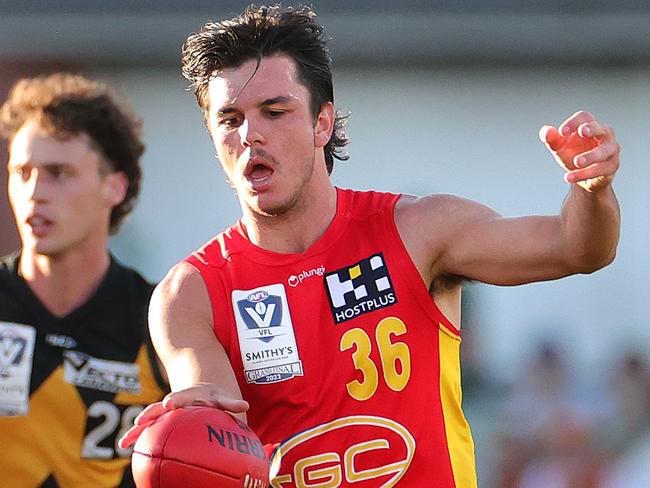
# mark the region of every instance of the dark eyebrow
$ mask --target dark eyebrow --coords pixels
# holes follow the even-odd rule
[[[65,161],[46,161],[39,166],[47,170],[65,168],[75,166],[69,162]],[[28,166],[32,165],[31,161],[26,161],[14,164],[13,165],[10,159],[7,166],[12,169],[19,169]]]
[[[292,99],[291,97],[286,95],[279,96],[270,98],[264,100],[258,104],[258,107],[263,107],[271,105],[286,103],[290,102]],[[239,111],[234,107],[223,107],[217,111],[217,115],[222,116],[237,112]]]
[[[218,116],[221,116],[237,112],[237,110],[233,107],[227,107],[221,109],[216,112]]]
[[[286,103],[292,100],[291,97],[287,96],[277,96],[279,97],[270,98],[265,100],[258,105],[261,106],[266,106],[270,105]]]

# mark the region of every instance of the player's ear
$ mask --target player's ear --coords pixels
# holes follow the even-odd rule
[[[108,173],[104,178],[104,182],[103,189],[105,200],[111,208],[117,206],[125,199],[129,184],[127,176],[121,171]]]
[[[329,142],[334,128],[335,114],[334,105],[330,102],[326,102],[321,107],[320,111],[315,120],[314,135],[314,143],[316,147],[324,147]]]

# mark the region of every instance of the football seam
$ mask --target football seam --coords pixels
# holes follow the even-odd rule
[[[146,453],[135,451],[136,454],[152,459],[163,461],[158,464],[158,479],[161,480],[160,473],[162,466],[163,462],[169,461],[194,468],[197,468],[201,470],[206,471],[209,473],[221,475],[228,478],[235,480],[241,479],[241,477],[225,473],[214,471],[209,468],[196,464],[192,464],[188,462],[175,458],[171,458],[156,456]]]
[[[214,471],[208,468],[196,464],[192,464],[188,462],[179,459],[173,458],[158,458],[154,456],[150,456],[151,458],[158,459],[162,461],[159,465],[159,470],[161,470],[163,462],[167,462],[170,461],[186,466],[199,469],[206,472],[223,476],[236,481],[240,479],[240,477],[231,475],[230,474]]]
[[[161,473],[162,465],[162,461],[166,459],[166,452],[167,443],[173,431],[177,428],[178,424],[173,424],[167,433],[164,440],[163,447],[161,451],[161,455],[159,458],[161,462],[157,463],[157,467],[158,475],[157,477],[160,483],[162,474]],[[153,455],[150,457],[155,458]],[[179,460],[174,460],[177,461]],[[181,463],[184,464],[186,463]]]

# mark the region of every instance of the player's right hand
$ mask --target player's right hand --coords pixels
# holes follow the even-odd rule
[[[225,396],[218,386],[211,383],[200,383],[188,388],[167,394],[161,402],[157,402],[148,406],[135,418],[134,425],[119,439],[118,443],[121,448],[126,448],[134,444],[144,429],[164,413],[173,409],[191,405],[201,405],[215,407],[236,414],[244,414],[250,406],[246,401]]]

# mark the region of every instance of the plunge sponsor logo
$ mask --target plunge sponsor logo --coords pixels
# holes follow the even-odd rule
[[[398,303],[397,299],[382,252],[360,261],[354,265],[326,274],[325,279],[326,287],[331,309],[335,323],[339,324],[363,314]]]
[[[310,277],[317,276],[323,276],[325,269],[322,265],[318,267],[308,270],[303,270],[300,274],[296,275],[292,275],[287,279],[288,283],[290,287],[295,287],[301,284],[306,279]]]

